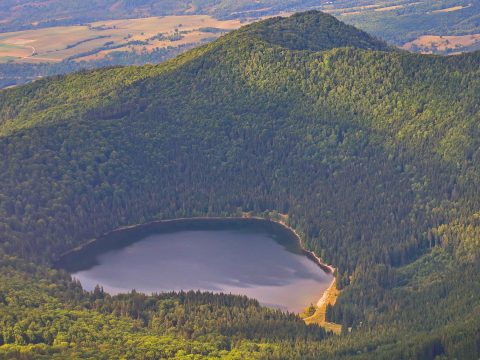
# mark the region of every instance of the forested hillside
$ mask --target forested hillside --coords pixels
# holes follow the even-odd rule
[[[390,359],[477,358],[480,354],[480,146],[480,52],[450,57],[428,56],[393,50],[383,43],[320,12],[309,12],[248,26],[160,65],[104,69],[45,79],[0,93],[0,233],[2,253],[0,300],[0,349],[4,354],[86,356],[97,350],[106,357],[157,358],[159,349],[170,348],[169,357],[189,355],[240,358],[386,358]],[[241,298],[193,294],[173,294],[148,297],[136,293],[112,298],[100,291],[85,293],[63,273],[49,268],[54,260],[66,250],[120,226],[182,216],[235,215],[243,211],[263,215],[272,211],[288,214],[290,225],[302,234],[308,247],[337,268],[337,285],[342,291],[335,307],[327,309],[328,319],[342,324],[342,336],[328,336],[316,326],[306,326],[295,317],[264,309],[255,302]]]

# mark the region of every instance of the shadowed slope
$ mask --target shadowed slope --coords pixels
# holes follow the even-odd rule
[[[479,52],[455,57],[423,56],[384,49],[362,33],[351,34],[341,23],[323,27],[331,18],[312,12],[286,19],[274,19],[234,32],[209,45],[190,52],[163,65],[107,69],[44,80],[0,93],[0,232],[2,248],[9,253],[47,263],[63,251],[117,227],[150,220],[190,216],[222,216],[250,212],[262,217],[274,210],[288,214],[289,224],[301,234],[307,246],[337,268],[337,286],[343,289],[327,320],[353,329],[349,339],[332,340],[330,354],[345,356],[366,352],[366,357],[381,354],[395,358],[429,358],[423,354],[455,354],[461,346],[472,359],[477,353],[479,283],[478,208],[480,201]],[[331,343],[301,345],[306,359]],[[455,340],[456,329],[463,326],[466,334],[462,343]]]

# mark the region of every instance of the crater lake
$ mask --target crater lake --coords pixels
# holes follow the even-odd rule
[[[59,266],[71,272],[72,276],[80,281],[84,289],[92,291],[98,283],[110,295],[128,292],[134,289],[148,294],[161,292],[197,290],[249,296],[264,305],[292,312],[300,312],[309,305],[317,303],[334,278],[301,247],[300,241],[292,231],[278,223],[256,219],[183,219],[153,223],[117,230],[106,235],[68,253],[61,258]]]

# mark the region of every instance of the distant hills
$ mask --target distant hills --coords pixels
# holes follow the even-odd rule
[[[149,17],[154,16],[208,14],[220,19],[258,19],[264,16],[272,16],[285,12],[295,12],[315,9],[326,11],[349,23],[368,31],[373,34],[398,45],[414,40],[422,35],[434,35],[438,36],[478,34],[480,3],[476,0],[445,0],[439,1],[429,0],[420,2],[392,0],[377,1],[373,4],[365,0],[353,1],[349,0],[320,2],[311,0],[261,0],[257,1],[247,0],[222,0],[218,1],[204,0],[87,0],[83,1],[73,0],[64,1],[54,0],[4,0],[0,6],[0,18],[4,19],[0,24],[0,32],[12,31],[32,28],[81,24],[102,20]]]
[[[473,359],[480,355],[479,213],[480,125],[480,52],[444,57],[403,52],[322,12],[311,11],[286,18],[276,18],[244,27],[162,64],[102,69],[48,78],[0,92],[0,204],[1,274],[10,281],[0,283],[1,353],[34,357],[102,354],[104,358],[212,357],[293,359],[348,358],[430,359],[443,358]],[[335,306],[327,309],[328,320],[342,325],[341,336],[330,336],[315,326],[306,326],[294,316],[270,312],[245,299],[197,294],[174,294],[149,297],[134,293],[111,298],[100,290],[87,294],[65,275],[49,267],[53,260],[66,250],[120,226],[182,216],[229,216],[243,212],[264,216],[287,213],[290,225],[302,234],[309,248],[337,268],[337,283],[341,293]]]
[[[136,65],[162,62],[194,47],[216,39],[226,31],[237,29],[240,25],[274,16],[290,14],[300,11],[321,10],[335,16],[340,20],[362,29],[392,45],[414,52],[441,54],[456,54],[480,49],[479,1],[431,0],[421,2],[388,0],[372,3],[366,0],[354,1],[349,0],[335,1],[263,0],[221,1],[199,0],[192,1],[146,0],[137,1],[113,0],[60,1],[56,0],[4,0],[0,6],[0,88],[19,85],[42,77],[107,66]],[[199,21],[204,21],[205,25],[199,25]]]

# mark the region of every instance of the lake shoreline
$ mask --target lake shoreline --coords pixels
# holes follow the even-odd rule
[[[108,244],[123,245],[127,240],[123,241],[120,239],[117,244],[112,238],[119,235],[128,235],[123,238],[127,239],[129,233],[141,230],[150,231],[154,228],[163,231],[177,231],[186,226],[201,227],[211,224],[227,226],[236,225],[243,223],[248,223],[263,226],[273,226],[288,234],[295,239],[303,255],[307,257],[323,270],[327,274],[334,275],[335,269],[333,266],[326,264],[312,251],[306,249],[303,239],[298,232],[282,220],[246,215],[247,216],[225,217],[191,217],[162,220],[157,220],[141,224],[130,225],[117,228],[105,233],[97,238],[92,239],[76,247],[61,254],[58,258],[54,260],[54,267],[68,270],[70,259],[90,253],[94,254]],[[318,307],[325,295],[325,290],[321,297],[317,303]],[[334,276],[327,289],[331,288],[335,281]]]
[[[253,218],[280,224],[285,229],[290,232],[296,237],[301,249],[308,258],[312,260],[328,274],[334,275],[336,269],[332,266],[324,263],[320,257],[313,251],[307,250],[304,244],[304,241],[300,234],[286,223],[284,221],[272,219],[265,219],[258,217]]]

